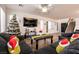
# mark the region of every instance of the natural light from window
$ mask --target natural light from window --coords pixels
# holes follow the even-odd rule
[[[0,7],[0,20],[1,18],[0,23],[0,28],[1,26],[0,31],[1,32],[5,32],[5,14],[4,10]]]

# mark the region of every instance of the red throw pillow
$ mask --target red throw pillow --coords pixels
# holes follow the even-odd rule
[[[63,45],[68,43],[69,42],[67,38],[63,38],[65,39],[61,40],[61,44]]]
[[[79,34],[73,34],[71,37],[70,41],[73,42],[71,41],[75,41],[74,40],[79,38]]]
[[[14,49],[17,43],[15,39],[10,39],[9,43],[12,47]]]

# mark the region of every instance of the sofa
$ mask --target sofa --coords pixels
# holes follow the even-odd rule
[[[58,46],[60,40],[64,39],[62,38],[68,38],[69,40],[73,33],[74,34],[78,33],[79,32],[74,32],[72,33],[62,33],[60,37],[59,35],[59,40],[52,44],[46,47],[41,48],[36,51],[33,51],[31,47],[24,41],[24,36],[18,35],[20,36],[16,36],[20,39],[20,43],[19,43],[21,50],[20,54],[58,54],[56,51],[56,47]],[[8,50],[7,43],[9,40],[10,35],[6,33],[0,33],[0,54],[9,54]],[[78,49],[79,43],[79,39],[77,40],[72,43],[71,44],[71,45],[65,48],[64,51],[63,50],[60,54],[77,54],[78,53],[79,55],[79,47]],[[75,45],[76,42],[77,45]]]
[[[60,54],[79,54],[79,38],[74,41],[72,42],[74,43],[72,43],[63,50]]]
[[[79,32],[74,32],[72,33],[61,33],[61,36],[59,36],[59,40],[51,45],[50,45],[46,47],[44,47],[35,52],[37,54],[57,54],[56,49],[56,48],[58,45],[60,40],[64,39],[62,38],[68,38],[69,40],[73,33],[74,34],[78,33]],[[77,48],[75,44],[74,43],[75,42],[72,43],[70,43],[72,44],[68,47],[67,48],[66,47],[64,51],[59,54],[73,54],[71,53],[76,54],[78,52],[69,52],[69,50],[68,50],[70,46],[71,48],[71,46],[74,47],[75,47],[74,50]],[[79,43],[77,43],[78,44],[79,46]],[[76,42],[77,42],[76,40],[75,43]],[[73,46],[73,45],[73,44],[75,45]],[[79,42],[79,41],[78,41],[78,42]]]
[[[10,35],[6,33],[0,33],[0,54],[9,54],[8,48],[7,45],[8,40],[9,42]],[[19,38],[20,42],[19,43],[21,51],[20,54],[32,54],[33,52],[31,47],[27,44],[26,43],[24,40],[24,37],[20,35],[16,37],[18,37]]]

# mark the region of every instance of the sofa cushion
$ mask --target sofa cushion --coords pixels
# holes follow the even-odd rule
[[[20,54],[29,54],[33,53],[32,48],[27,44],[26,43],[23,39],[20,43],[20,47],[21,51]]]
[[[59,36],[59,40],[64,39],[62,38],[67,38],[69,41],[73,33],[74,34],[79,33],[79,32],[73,32],[71,33],[61,33],[61,36]]]
[[[69,37],[59,36],[59,41],[65,38],[67,38],[70,42],[70,38],[72,37]]]
[[[57,45],[58,47],[59,41],[56,42],[49,46],[51,46],[51,47],[56,49]]]
[[[46,47],[40,49],[35,52],[37,54],[57,54],[56,50],[54,49],[56,48],[53,48],[50,46]]]
[[[66,37],[71,37],[73,33],[74,34],[75,34],[79,33],[79,32],[74,32],[70,33],[61,33],[61,36]]]
[[[71,37],[73,33],[65,33],[61,34],[61,36],[66,37]]]
[[[79,39],[77,39],[72,42],[71,43],[69,46],[64,49],[65,50],[60,53],[63,54],[79,54]]]
[[[0,35],[3,39],[4,37],[4,40],[8,42],[9,40],[10,35],[6,33],[0,33]]]
[[[6,40],[1,37],[0,38],[0,54],[4,54],[8,53],[7,44],[7,42],[5,41]]]

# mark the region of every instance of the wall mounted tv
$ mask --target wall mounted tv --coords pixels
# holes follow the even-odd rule
[[[24,16],[23,21],[24,19],[23,23],[23,26],[28,27],[37,27],[37,19],[31,18],[25,18]]]

